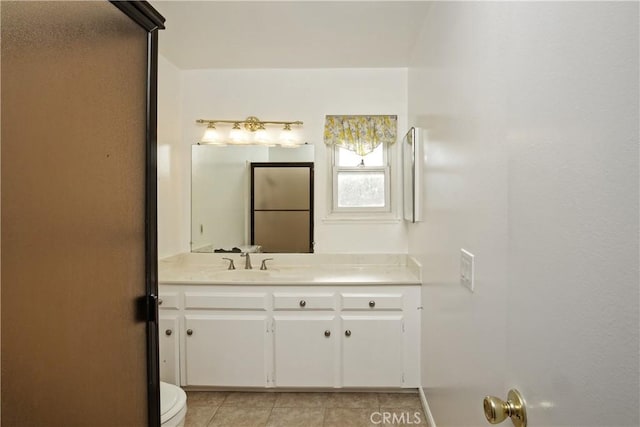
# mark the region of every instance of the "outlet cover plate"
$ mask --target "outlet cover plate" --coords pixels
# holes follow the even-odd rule
[[[460,272],[460,284],[467,288],[472,292],[474,291],[474,255],[464,249],[461,249]]]

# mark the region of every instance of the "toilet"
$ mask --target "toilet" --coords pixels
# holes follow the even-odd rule
[[[183,427],[185,421],[187,409],[186,399],[187,401],[186,393],[179,387],[175,385],[163,382],[160,382],[160,391],[161,427]]]

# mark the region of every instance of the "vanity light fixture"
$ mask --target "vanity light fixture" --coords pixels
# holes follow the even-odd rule
[[[291,126],[300,126],[304,123],[301,121],[263,121],[254,116],[250,116],[243,120],[201,119],[195,121],[199,124],[208,124],[203,136],[197,144],[228,145],[254,145],[271,146],[280,145],[284,147],[296,147],[301,144],[298,136]],[[268,125],[279,125],[283,126],[282,130],[279,137],[275,137],[269,132]],[[232,127],[228,132],[226,137],[223,137],[224,132],[221,134],[215,126],[220,124],[227,125],[232,125]]]

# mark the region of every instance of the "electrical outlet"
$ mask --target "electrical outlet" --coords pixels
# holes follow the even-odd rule
[[[460,283],[467,288],[472,292],[474,291],[474,255],[464,249],[461,249],[460,276]]]

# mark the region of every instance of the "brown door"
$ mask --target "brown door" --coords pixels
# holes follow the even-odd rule
[[[148,152],[155,108],[148,108],[149,94],[149,31],[109,2],[2,2],[1,149],[1,275],[2,425],[141,426],[154,422],[156,409],[150,412],[148,391],[158,387],[151,358],[157,330],[152,313],[151,321],[140,317],[139,302],[153,302],[155,242],[155,213],[146,209],[149,190],[157,185],[146,178],[154,164],[154,152]]]

